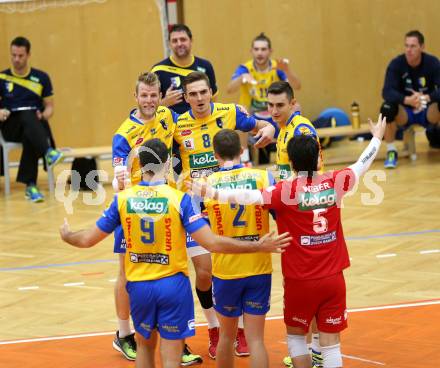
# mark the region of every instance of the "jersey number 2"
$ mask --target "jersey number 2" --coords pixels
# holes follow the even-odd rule
[[[236,227],[245,227],[246,225],[246,221],[240,220],[240,219],[243,214],[245,210],[245,209],[244,205],[241,205],[231,204],[231,209],[238,209],[233,221],[233,226]]]

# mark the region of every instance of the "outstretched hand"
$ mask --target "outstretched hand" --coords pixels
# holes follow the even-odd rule
[[[68,224],[67,218],[64,218],[64,222],[63,225],[61,225],[59,229],[60,235],[62,239],[62,240],[66,241],[67,238],[69,233],[71,232],[70,229],[69,222]]]
[[[289,245],[293,238],[291,237],[289,232],[286,232],[280,235],[275,235],[274,230],[264,236],[259,240],[259,251],[261,252],[284,253],[285,249]]]
[[[382,114],[379,114],[378,121],[374,124],[371,119],[368,119],[368,120],[370,127],[370,131],[372,135],[380,140],[382,140],[383,137],[385,132],[386,126],[386,117],[382,117]]]
[[[268,124],[266,125],[260,129],[254,137],[256,139],[258,139],[255,144],[256,149],[257,148],[262,148],[266,146],[271,143],[272,143],[275,133],[275,128],[272,124]]]

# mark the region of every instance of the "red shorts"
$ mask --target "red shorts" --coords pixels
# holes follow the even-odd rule
[[[319,331],[330,333],[336,333],[344,330],[347,326],[346,297],[346,291],[345,280],[342,272],[325,278],[313,280],[299,280],[284,278],[284,321],[287,326],[302,328],[306,334],[309,329],[312,319],[316,316],[317,327]]]

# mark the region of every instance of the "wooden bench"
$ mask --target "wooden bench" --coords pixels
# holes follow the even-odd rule
[[[336,137],[340,136],[345,137],[351,137],[360,134],[370,133],[369,124],[362,124],[359,129],[355,129],[351,126],[342,126],[331,128],[326,128],[316,129],[319,137],[321,138],[330,137]],[[400,158],[409,156],[412,160],[416,160],[415,141],[415,134],[414,125],[404,131],[404,137],[403,141],[404,145],[404,149],[398,153]],[[346,155],[324,159],[325,164],[335,164],[355,162],[358,158],[358,156],[348,152]],[[377,158],[384,159],[386,155],[379,153]],[[385,145],[384,141],[383,145]]]

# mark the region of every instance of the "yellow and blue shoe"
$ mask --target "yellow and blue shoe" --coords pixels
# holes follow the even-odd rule
[[[44,197],[42,193],[41,193],[36,185],[31,184],[26,187],[25,193],[25,197],[29,200],[35,203],[43,202],[44,201]]]
[[[58,163],[62,160],[64,155],[63,154],[61,151],[51,148],[49,148],[45,156],[46,162],[48,166],[52,166],[57,164]]]
[[[198,365],[202,363],[203,361],[202,357],[199,355],[193,354],[189,348],[189,347],[186,343],[181,358],[181,366],[187,366]]]
[[[384,167],[388,169],[391,169],[396,168],[397,165],[398,155],[397,151],[393,150],[391,150],[387,152],[386,157],[384,164]]]
[[[292,360],[290,356],[287,356],[283,358],[283,364],[288,368],[293,368],[293,364]]]
[[[129,335],[122,338],[119,335],[119,331],[117,331],[116,334],[115,338],[113,342],[113,348],[122,353],[122,354],[127,360],[134,361],[136,360],[136,349],[137,347],[136,342],[134,337],[134,333]]]
[[[318,352],[312,349],[311,348],[312,366],[318,368],[322,368],[323,366],[323,360],[321,352]]]

